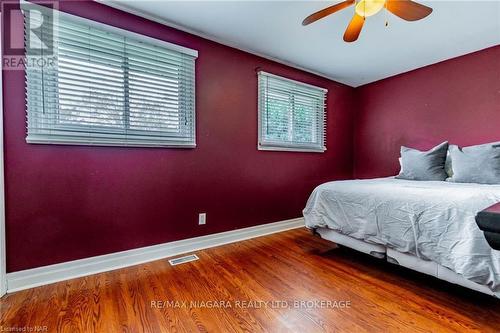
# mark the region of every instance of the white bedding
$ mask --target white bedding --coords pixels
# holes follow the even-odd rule
[[[330,182],[320,185],[312,193],[303,212],[307,228],[327,227],[343,234],[375,244],[380,244],[404,253],[412,254],[424,260],[430,260],[446,267],[470,280],[487,286],[494,292],[500,291],[500,251],[492,250],[474,221],[476,213],[500,201],[500,186],[494,185],[464,184],[439,181],[409,181],[391,178],[341,181]]]

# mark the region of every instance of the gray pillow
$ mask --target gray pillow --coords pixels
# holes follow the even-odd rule
[[[445,162],[448,149],[448,142],[444,142],[428,151],[423,152],[418,150],[402,146],[401,148],[402,168],[400,174],[395,178],[399,179],[414,180],[437,181],[443,181],[448,177],[445,171]]]
[[[494,144],[487,144],[461,148],[456,146],[450,146],[450,154],[452,162],[453,175],[449,181],[463,183],[496,184],[500,184],[500,146],[499,142]]]

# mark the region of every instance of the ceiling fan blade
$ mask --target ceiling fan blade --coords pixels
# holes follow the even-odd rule
[[[399,17],[407,21],[414,21],[422,19],[432,13],[432,8],[426,6],[410,0],[388,0],[386,4],[387,10]]]
[[[362,29],[365,19],[365,18],[355,13],[346,30],[344,34],[343,38],[345,42],[353,42],[357,40]]]
[[[312,23],[329,15],[348,7],[354,4],[356,0],[348,0],[331,6],[319,11],[312,14],[303,20],[302,25],[307,25]]]

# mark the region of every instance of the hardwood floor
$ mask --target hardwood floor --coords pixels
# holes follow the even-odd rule
[[[201,260],[172,267],[164,260],[9,294],[0,301],[0,332],[15,327],[50,332],[313,332],[451,332],[463,331],[500,332],[500,300],[434,279],[345,248],[334,249],[332,244],[311,235],[304,228],[196,252]],[[265,304],[257,301],[274,302]]]

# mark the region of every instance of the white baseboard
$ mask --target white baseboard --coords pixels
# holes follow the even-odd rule
[[[288,220],[251,227],[177,241],[119,252],[72,261],[15,272],[7,273],[7,292],[11,293],[17,291],[66,280],[122,268],[169,257],[185,253],[227,244],[279,232],[297,228],[304,226],[304,218],[297,218]]]

